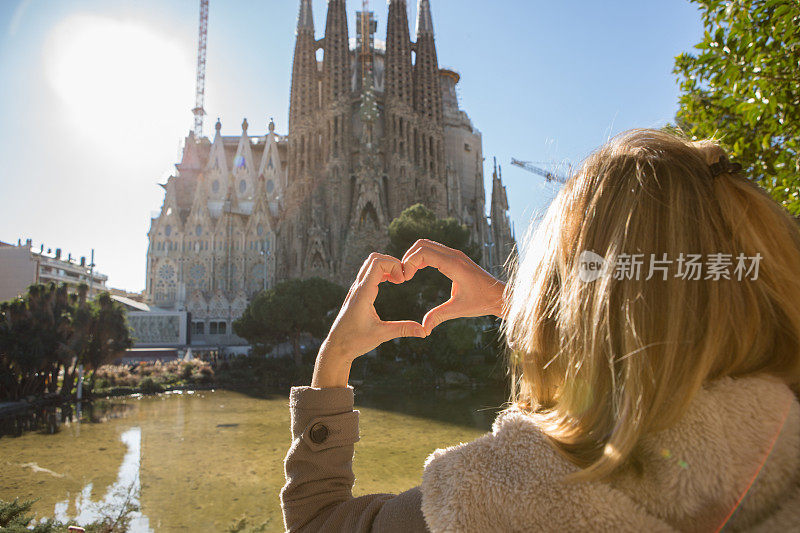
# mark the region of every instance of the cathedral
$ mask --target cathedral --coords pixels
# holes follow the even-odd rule
[[[389,0],[386,42],[375,39],[377,23],[373,12],[357,12],[353,40],[350,36],[345,0],[328,0],[324,36],[317,38],[310,0],[300,0],[292,74],[287,135],[278,134],[271,120],[266,135],[250,135],[247,119],[243,121],[240,135],[224,136],[218,119],[213,140],[190,133],[185,140],[182,158],[165,184],[165,198],[160,212],[150,223],[146,291],[149,302],[159,308],[185,310],[192,314],[192,339],[223,344],[235,341],[230,324],[245,310],[249,297],[283,279],[319,276],[348,287],[368,253],[386,249],[389,223],[408,207],[421,202],[439,217],[454,217],[469,228],[474,242],[483,245],[482,266],[496,272],[514,247],[506,193],[496,164],[493,175],[490,217],[486,216],[482,137],[460,105],[457,94],[458,72],[439,67],[430,0],[418,0],[415,41],[411,41],[406,0]]]

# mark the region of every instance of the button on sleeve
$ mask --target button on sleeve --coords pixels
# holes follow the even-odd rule
[[[322,423],[315,423],[311,428],[309,432],[310,439],[316,444],[320,444],[324,443],[328,436],[329,432],[327,426]]]
[[[352,445],[359,440],[358,411],[351,411],[346,413],[316,417],[309,422],[302,434],[302,439],[312,451],[321,451],[329,448]]]

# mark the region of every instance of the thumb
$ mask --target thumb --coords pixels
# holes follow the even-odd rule
[[[381,343],[394,339],[404,337],[419,337],[423,338],[427,336],[425,330],[421,324],[413,321],[392,321],[383,323],[381,330]]]
[[[428,312],[423,319],[422,325],[427,335],[429,335],[434,328],[446,321],[457,318],[461,316],[458,311],[458,305],[451,297],[451,299],[436,307]]]

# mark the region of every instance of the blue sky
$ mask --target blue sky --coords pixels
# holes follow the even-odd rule
[[[146,234],[151,214],[162,206],[163,190],[157,186],[175,168],[181,141],[192,125],[198,0],[3,0],[0,9],[0,241],[13,242],[26,238],[80,257],[95,248],[98,268],[109,276],[109,286],[141,291],[145,283]],[[486,179],[490,184],[492,156],[501,163],[518,238],[556,193],[554,187],[510,164],[511,158],[554,163],[579,162],[611,135],[633,127],[659,127],[674,118],[679,93],[672,70],[675,55],[691,49],[703,34],[698,10],[686,0],[626,0],[557,2],[534,0],[431,0],[440,64],[460,71],[460,102],[483,135]],[[239,134],[243,117],[249,119],[251,135],[263,133],[272,115],[280,133],[286,133],[291,64],[297,9],[296,0],[211,0],[208,43],[206,132],[213,131],[213,121],[220,116],[224,134]],[[378,38],[385,38],[386,0],[371,1],[379,23]],[[326,2],[314,0],[314,14],[319,37],[324,27]],[[362,3],[349,0],[351,35],[355,11]],[[416,2],[409,0],[412,31],[416,14]]]

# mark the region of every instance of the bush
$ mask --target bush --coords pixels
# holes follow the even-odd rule
[[[416,390],[425,389],[436,383],[436,375],[432,369],[426,365],[419,364],[408,366],[403,367],[401,374],[402,378],[401,383],[403,387],[409,390]]]
[[[192,364],[187,362],[182,364],[180,374],[180,378],[187,380],[191,378],[194,367]]]
[[[158,393],[163,392],[163,387],[159,384],[154,381],[151,377],[147,377],[141,381],[139,387],[142,392],[147,394]]]
[[[0,531],[12,533],[68,533],[68,525],[51,519],[44,520],[38,523],[33,516],[27,515],[32,506],[37,500],[27,500],[20,503],[17,498],[12,502],[0,500]],[[131,520],[133,512],[137,511],[138,507],[126,501],[122,509],[113,509],[111,515],[103,516],[96,522],[83,526],[87,533],[109,533],[124,532],[129,530]]]
[[[11,533],[67,533],[67,526],[51,519],[45,521],[37,524],[33,516],[27,514],[32,506],[37,500],[27,500],[20,503],[17,498],[12,502],[0,500],[0,530]]]

